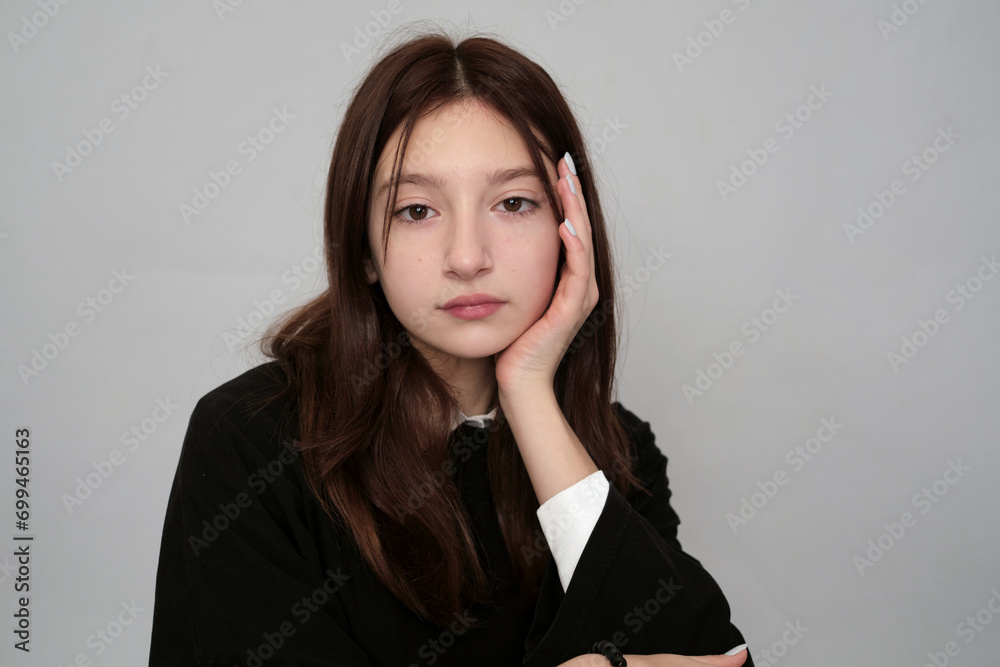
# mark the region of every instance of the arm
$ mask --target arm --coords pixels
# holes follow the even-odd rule
[[[683,552],[677,539],[678,517],[669,504],[670,493],[666,472],[666,458],[660,453],[648,424],[618,405],[619,415],[637,450],[636,472],[653,494],[631,493],[626,500],[612,486],[607,503],[589,539],[567,590],[563,594],[554,565],[550,563],[536,607],[536,615],[527,643],[526,665],[552,664],[586,654],[594,640],[609,639],[629,655],[670,654],[693,656],[724,653],[745,640],[731,623],[729,605],[715,581],[694,558]]]
[[[681,551],[676,538],[677,516],[670,507],[665,459],[656,446],[647,424],[623,410],[638,456],[637,473],[649,486],[652,496],[634,500],[635,508],[612,487],[564,593],[553,561],[549,562],[535,610],[535,618],[527,640],[525,665],[552,665],[587,653],[594,640],[607,639],[635,654],[670,653],[694,655],[723,653],[743,641],[729,620],[729,608],[720,588],[698,561]],[[546,313],[495,358],[499,398],[540,505],[597,471],[595,464],[562,413],[552,386],[556,370],[572,339],[599,301],[594,265],[593,236],[585,203],[569,159],[562,159],[557,166],[559,180],[557,187],[568,221],[557,228],[566,250],[566,262]]]
[[[691,657],[668,654],[648,655],[623,655],[629,667],[697,667],[708,664],[723,667],[742,667],[746,658],[746,647],[735,647],[741,650],[721,655],[711,655]],[[606,657],[599,655],[582,655],[561,664],[557,667],[605,667],[609,664]]]
[[[157,574],[150,665],[177,667],[220,664],[321,666],[329,664],[331,651],[336,651],[341,665],[362,666],[370,664],[362,651],[351,640],[335,594],[350,576],[336,567],[321,572],[310,554],[309,537],[299,519],[302,489],[292,464],[296,454],[281,444],[280,429],[273,415],[262,412],[250,419],[232,395],[222,398],[217,390],[199,402],[191,418],[168,502]]]

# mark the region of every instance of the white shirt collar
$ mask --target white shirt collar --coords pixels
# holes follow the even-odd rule
[[[486,421],[495,419],[498,407],[494,407],[490,412],[484,414],[472,416],[466,416],[459,408],[457,416],[453,419],[452,430],[457,428],[464,423],[469,423],[480,428],[484,428],[487,426]]]

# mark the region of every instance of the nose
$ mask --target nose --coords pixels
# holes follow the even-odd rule
[[[488,272],[492,267],[492,262],[485,223],[477,214],[469,212],[456,215],[453,220],[453,224],[445,227],[443,231],[448,236],[445,240],[444,271],[453,277],[465,280],[471,279],[482,273]]]

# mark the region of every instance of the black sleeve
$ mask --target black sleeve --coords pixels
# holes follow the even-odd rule
[[[667,458],[657,449],[649,424],[616,403],[637,455],[636,472],[652,495],[632,491],[626,500],[612,485],[605,506],[573,574],[568,590],[564,593],[551,558],[536,608],[535,618],[526,645],[525,666],[550,667],[587,652],[596,640],[611,640],[625,653],[640,654],[668,653],[693,656],[724,653],[745,641],[730,620],[730,608],[719,586],[697,560],[682,551],[677,538],[678,516],[670,506],[670,493],[666,472]],[[744,666],[753,667],[749,655]]]
[[[370,662],[350,638],[348,622],[337,599],[337,591],[350,575],[334,567],[321,572],[303,509],[303,487],[288,463],[295,454],[282,439],[280,415],[266,411],[251,415],[244,397],[225,391],[225,385],[199,401],[190,420],[168,502],[157,573],[150,661],[152,667],[183,667],[207,665],[289,667],[340,665],[365,667]]]

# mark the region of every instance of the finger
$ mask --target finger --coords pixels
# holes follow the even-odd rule
[[[715,655],[710,655],[693,657],[693,659],[699,662],[710,665],[714,665],[722,667],[741,667],[745,662],[747,656],[745,647],[735,654]]]
[[[576,171],[575,163],[571,163],[572,157],[567,153],[559,160],[558,171],[560,178],[566,179],[567,174],[571,174],[576,193],[572,193],[576,198],[584,215],[589,215],[587,207],[587,203],[582,190],[581,183]],[[569,167],[573,164],[573,168]]]
[[[589,294],[591,290],[591,283],[594,282],[592,264],[589,258],[590,252],[582,239],[578,236],[581,232],[568,217],[559,227],[559,234],[566,247],[566,257],[559,283],[553,296],[553,303],[559,300],[568,310],[576,325],[580,326],[581,313],[589,308]],[[569,225],[574,226],[577,236],[570,231]]]
[[[559,160],[557,172],[560,176],[557,189],[561,200],[565,218],[569,219],[577,232],[577,237],[584,241],[584,246],[589,248],[592,240],[591,228],[581,184],[577,176],[571,173],[565,156]]]
[[[566,246],[566,265],[563,271],[564,279],[557,290],[563,292],[568,303],[578,309],[575,315],[579,318],[581,312],[589,312],[597,302],[597,291],[592,244],[592,238],[589,219],[582,205],[582,194],[579,189],[579,181],[571,174],[565,158],[559,160],[558,171],[561,175],[557,189],[562,200],[566,221],[560,225],[559,233]]]
[[[567,152],[557,165],[557,170],[560,175],[558,187],[566,217],[572,224],[587,251],[586,255],[592,279],[590,284],[588,296],[591,302],[587,305],[596,304],[598,295],[593,247],[593,237],[591,225],[581,182],[571,169],[572,159]]]

